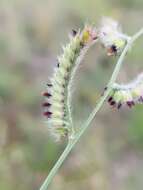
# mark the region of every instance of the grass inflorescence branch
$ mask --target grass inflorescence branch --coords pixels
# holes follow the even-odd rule
[[[51,108],[45,111],[51,112],[49,117],[49,113],[45,114],[49,120],[54,121],[53,119],[59,119],[68,123],[68,125],[58,124],[53,122],[51,130],[55,133],[61,136],[65,136],[65,133],[67,133],[67,126],[69,126],[68,131],[72,131],[71,112],[69,115],[70,103],[70,97],[69,93],[71,82],[73,78],[75,71],[74,69],[78,59],[81,55],[80,53],[84,46],[90,47],[89,46],[90,43],[91,45],[93,41],[98,39],[101,43],[106,49],[108,55],[120,55],[116,65],[111,77],[107,85],[107,88],[104,93],[100,98],[98,102],[86,121],[84,122],[79,131],[74,134],[74,138],[70,138],[66,147],[64,151],[52,169],[39,190],[47,190],[51,181],[66,158],[84,133],[90,125],[93,120],[105,101],[112,91],[114,86],[121,67],[128,51],[131,47],[135,40],[140,37],[143,33],[143,28],[133,36],[129,37],[125,35],[118,31],[118,26],[116,22],[112,21],[111,22],[107,19],[104,26],[104,22],[97,32],[93,39],[93,35],[95,31],[85,29],[81,32],[74,31],[74,41],[77,36],[80,42],[78,47],[77,56],[73,56],[74,59],[71,65],[70,70],[68,77],[67,83],[65,82],[63,87],[62,87],[66,95],[63,95],[62,89],[59,89],[59,92],[61,92],[59,100],[56,95],[54,94],[60,86],[58,84],[59,80],[57,80],[57,74],[61,77],[61,81],[63,81],[65,75],[59,75],[61,71],[60,69],[62,64],[64,63],[65,53],[68,46],[64,49],[63,57],[61,57],[57,68],[49,86],[51,89],[50,93],[48,90],[46,97],[49,99],[44,103],[48,105],[44,106],[48,108],[50,103]],[[55,111],[51,105],[57,103],[61,103],[61,99],[65,110],[62,110],[62,113],[65,112],[66,117],[57,114],[55,117],[54,112]],[[57,129],[62,126],[62,133],[57,130]],[[67,71],[67,67],[64,66],[63,72]],[[56,83],[57,89],[53,88]],[[69,59],[69,55],[65,57]],[[80,46],[82,41],[82,47]],[[65,99],[63,102],[63,97]],[[77,48],[73,48],[74,50]]]

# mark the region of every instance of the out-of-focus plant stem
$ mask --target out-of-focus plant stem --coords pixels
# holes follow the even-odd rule
[[[143,33],[143,27],[141,30],[131,37],[131,38],[128,42],[118,60],[112,75],[107,86],[108,87],[104,94],[99,100],[96,106],[91,113],[85,123],[81,127],[80,131],[75,134],[75,136],[70,139],[65,149],[60,157],[52,169],[49,174],[40,188],[40,190],[47,190],[53,178],[64,161],[69,154],[72,149],[73,149],[75,145],[79,140],[82,135],[83,135],[86,130],[90,125],[95,116],[102,106],[104,102],[108,96],[112,88],[112,86],[115,82],[119,72],[124,60],[125,56],[126,55],[128,51],[131,47],[135,40],[140,37]]]

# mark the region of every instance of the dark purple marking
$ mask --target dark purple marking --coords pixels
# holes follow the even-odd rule
[[[48,97],[48,98],[52,96],[50,93],[46,92],[45,93],[44,91],[43,96]]]
[[[116,53],[117,52],[117,48],[116,45],[113,44],[111,47],[112,51]]]
[[[52,84],[48,83],[47,85],[48,87],[52,87]]]
[[[108,102],[110,102],[114,99],[112,97],[109,97]]]
[[[133,107],[132,106],[132,102],[131,101],[127,101],[126,103],[129,108]]]
[[[95,40],[99,37],[95,36],[94,35],[93,40]]]
[[[41,105],[44,107],[50,107],[52,105],[50,103],[46,102]]]
[[[75,36],[76,36],[77,32],[76,30],[72,29],[72,35]]]
[[[131,101],[133,107],[134,105],[135,107],[135,102],[133,101]]]
[[[140,103],[141,102],[143,102],[143,97],[141,95],[139,98]]]
[[[46,111],[48,112],[44,112],[44,116],[49,117],[47,118],[51,118],[52,112]]]
[[[114,102],[113,100],[110,104],[111,106],[112,104],[112,106],[116,104],[115,100]]]
[[[120,104],[119,102],[117,107],[119,110],[122,106],[121,102]]]
[[[61,66],[60,65],[59,61],[57,64],[57,67]]]

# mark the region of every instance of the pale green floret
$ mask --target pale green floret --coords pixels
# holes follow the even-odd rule
[[[63,126],[64,122],[62,119],[58,118],[56,118],[58,119],[54,118],[50,120],[49,119],[49,124],[54,124],[56,127],[56,125],[59,126]],[[67,124],[66,121],[65,123]],[[52,127],[52,126],[51,125],[51,127]]]
[[[63,112],[60,112],[60,111],[56,109],[57,110],[52,110],[54,111],[52,115],[52,118],[63,118]]]
[[[73,38],[72,42],[68,45],[65,47],[63,47],[64,53],[64,54],[61,58],[60,60],[59,58],[59,62],[61,62],[63,64],[67,65],[67,60],[69,60],[75,58],[75,51],[79,49],[80,47],[80,41],[79,36],[75,36],[77,37]],[[70,64],[72,64],[71,61]]]
[[[139,87],[135,87],[137,88],[132,89],[131,94],[132,92],[132,97],[136,99],[140,96],[140,93],[141,91]]]
[[[63,124],[63,120],[61,119],[54,119],[54,118],[48,121],[50,122],[47,123],[57,125],[59,126],[62,126]],[[51,127],[52,127],[52,126],[51,125]]]
[[[123,98],[123,102],[126,103],[128,101],[132,101],[133,99],[131,94],[130,91],[126,90],[122,91],[121,91]]]
[[[117,103],[118,103],[122,100],[123,96],[122,92],[118,91],[116,91],[113,97],[116,102]]]
[[[117,103],[121,103],[119,102],[126,103],[128,101],[132,101],[133,99],[131,92],[127,90],[117,90],[117,92],[116,90],[113,96],[113,97],[116,102]]]
[[[61,86],[56,83],[53,85],[52,91],[51,89],[51,92],[55,91],[61,93],[63,92],[63,88],[61,88]]]
[[[52,104],[52,108],[53,107],[56,109],[63,109],[63,104],[62,106],[61,102],[57,102],[59,101],[55,102]]]
[[[57,82],[58,80],[60,84],[66,83],[65,82],[64,75],[61,74],[59,70],[55,72],[54,78]],[[63,72],[66,73],[66,71]]]
[[[61,77],[66,77],[64,76],[68,73],[67,72],[64,67],[61,66],[59,70],[59,72],[61,75]]]
[[[118,38],[120,39],[115,39],[113,42],[113,43],[117,48],[118,53],[120,53],[123,49],[125,46],[127,42],[127,41],[124,40],[126,39],[122,39]]]
[[[56,128],[57,133],[59,134],[60,132],[60,137],[58,138],[65,137],[66,137],[69,131],[69,128],[66,127],[62,128],[64,127],[60,127]],[[59,138],[59,140],[60,140],[60,139]]]
[[[57,105],[53,104],[50,109],[50,110],[53,114],[56,110],[56,112],[60,112],[62,116],[63,114],[62,115],[63,111],[63,107],[59,107],[59,105],[57,108]],[[54,114],[53,115],[54,117]]]
[[[53,91],[52,94],[52,99],[54,99],[59,100],[59,101],[63,99],[63,95],[62,94],[57,92],[58,91]]]
[[[55,102],[62,103],[63,97],[59,96],[53,96],[51,100],[50,99],[51,104],[54,104]]]
[[[109,97],[113,97],[115,93],[115,89],[112,89],[109,94]]]
[[[68,60],[67,62],[67,58],[63,55],[61,56],[59,56],[58,59],[59,64],[62,64],[63,67],[63,64],[66,68],[68,62],[69,62],[69,66],[71,64]],[[58,69],[58,68],[57,67],[57,69]]]
[[[66,136],[68,132],[69,129],[66,127],[63,128],[63,123],[60,127],[59,123],[58,125],[54,124],[57,122],[55,120],[54,123],[49,125],[49,128],[48,126],[51,135],[55,140],[57,142],[61,140],[61,138]],[[53,124],[54,126],[54,133],[53,130]]]
[[[59,141],[61,138],[62,137],[66,136],[69,130],[69,125],[66,121],[58,119],[52,119],[54,120],[50,120],[49,123],[49,130],[51,131],[51,135],[55,137],[56,141]],[[53,130],[53,124],[54,126],[54,133]]]
[[[117,46],[119,48],[123,48],[124,47],[126,43],[125,38],[124,40],[122,39],[117,39],[115,40],[114,41],[114,42]]]
[[[69,61],[65,61],[67,62],[64,62],[61,64],[63,68],[64,67],[66,69],[71,67],[71,62]]]
[[[62,55],[66,58],[69,58],[67,57],[71,56],[69,57],[74,56],[72,51],[74,47],[73,46],[73,42],[72,44],[73,40],[72,39],[72,42],[68,45],[64,47],[64,55]],[[76,47],[77,49],[77,46]]]
[[[61,89],[62,84],[61,81],[60,81],[56,78],[57,79],[53,78],[52,77],[51,82],[52,86],[54,86],[54,84],[57,84]],[[54,87],[52,87],[52,88],[53,88]]]

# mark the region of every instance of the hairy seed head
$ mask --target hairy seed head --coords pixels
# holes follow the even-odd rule
[[[46,102],[43,104],[44,110],[44,115],[47,117],[48,121],[48,126],[51,134],[55,137],[57,141],[61,139],[63,137],[68,136],[71,132],[71,125],[72,125],[70,117],[71,94],[71,90],[72,82],[75,72],[82,58],[91,45],[95,42],[97,38],[97,34],[95,28],[90,26],[85,26],[83,30],[78,32],[74,30],[72,31],[73,35],[71,36],[70,37],[70,41],[67,45],[63,47],[63,53],[62,55],[58,57],[58,63],[50,80],[50,83],[46,85],[48,86],[47,91],[43,94],[46,98]]]
[[[119,25],[116,21],[112,19],[107,17],[103,17],[103,19],[101,21],[100,26],[98,32],[99,39],[104,48],[107,50],[107,55],[111,56],[112,55],[120,55],[128,40],[130,40],[130,37],[125,34],[123,34]]]
[[[125,84],[119,84],[115,83],[112,88],[109,99],[108,98],[108,103],[111,105],[117,105],[115,106],[119,109],[122,105],[126,105],[131,108],[132,107],[136,104],[141,103],[142,105],[143,101],[143,73],[140,73],[132,82]],[[116,103],[113,103],[114,102]]]

